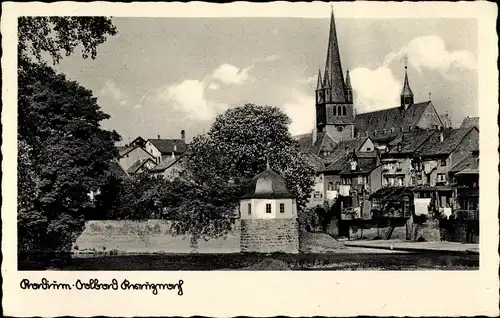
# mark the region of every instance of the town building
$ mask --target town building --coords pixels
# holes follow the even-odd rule
[[[298,225],[296,199],[288,189],[284,178],[270,168],[269,164],[267,164],[267,169],[253,178],[248,185],[246,192],[240,199],[241,239],[241,251],[246,252],[269,253],[275,252],[298,253],[299,249],[299,229]]]
[[[149,159],[156,163],[155,157],[149,152],[139,143],[135,143],[125,146],[119,147],[119,154],[118,161],[122,168],[127,171],[133,166],[139,163]]]
[[[185,136],[185,131],[181,130],[181,139],[162,139],[160,135],[157,136],[157,139],[148,139],[145,144],[145,150],[149,153],[155,158],[155,162],[158,164],[164,160],[172,157],[172,153],[176,156],[180,156],[186,151],[187,147]]]

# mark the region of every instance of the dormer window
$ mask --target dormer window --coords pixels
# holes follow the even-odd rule
[[[373,135],[376,136],[377,134],[377,130],[374,130]]]

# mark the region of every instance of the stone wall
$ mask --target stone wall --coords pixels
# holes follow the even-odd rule
[[[240,252],[240,221],[236,219],[233,229],[224,237],[208,240],[200,239],[196,248],[191,247],[190,242],[190,236],[174,236],[170,229],[171,223],[166,220],[151,219],[153,220],[136,221],[130,220],[115,220],[87,221],[84,231],[78,238],[73,247],[74,252],[79,253],[109,252],[114,251],[118,253],[192,253],[236,253]]]
[[[299,249],[299,227],[297,219],[256,219],[250,220],[241,220],[241,251],[244,252],[270,253],[275,252],[298,253]]]

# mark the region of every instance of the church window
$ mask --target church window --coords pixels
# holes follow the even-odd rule
[[[272,204],[268,203],[266,205],[266,213],[271,213],[271,205]]]
[[[284,213],[285,211],[285,207],[284,203],[280,203],[280,213]]]
[[[346,106],[342,106],[342,115],[345,116],[346,114]]]
[[[342,126],[338,126],[337,129],[338,132],[342,132],[343,131],[343,127]]]
[[[333,106],[333,116],[336,116],[337,114],[337,107],[335,106]]]
[[[248,215],[251,215],[251,203],[248,203]]]

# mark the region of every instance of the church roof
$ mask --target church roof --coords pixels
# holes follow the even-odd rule
[[[417,156],[447,155],[454,151],[459,145],[466,136],[470,132],[475,129],[475,126],[470,128],[466,128],[450,129],[443,131],[443,141],[440,140],[440,133],[435,133],[420,147],[416,153]]]
[[[276,199],[295,198],[288,189],[285,180],[282,176],[275,172],[268,166],[264,171],[253,178],[248,185],[245,193],[242,198]]]
[[[394,129],[394,133],[401,132],[401,126],[404,130],[408,130],[410,126],[415,127],[421,119],[422,115],[427,107],[433,104],[429,101],[426,102],[413,104],[403,111],[400,107],[395,107],[372,112],[357,114],[355,118],[355,126],[358,132],[363,133],[367,132],[371,137],[376,132],[375,138],[379,135],[391,134],[391,129]],[[384,128],[386,133],[384,134]]]
[[[331,16],[329,36],[327,53],[325,69],[325,87],[331,87],[331,98],[332,103],[345,103],[346,101],[343,73],[341,63],[337,37],[336,30],[334,14],[332,8]]]
[[[479,128],[479,117],[465,117],[460,127],[461,128],[466,128],[473,127],[475,126]]]

